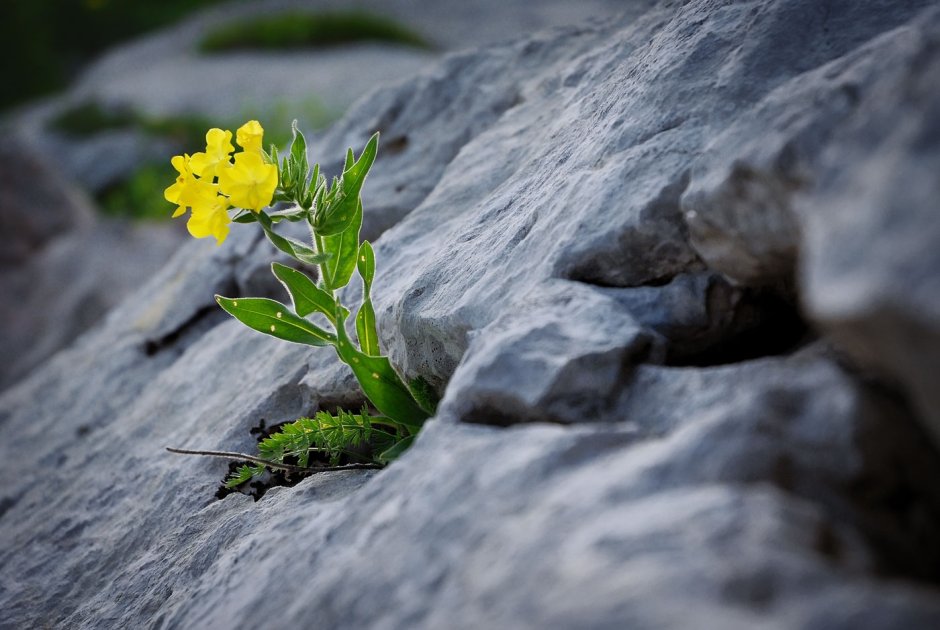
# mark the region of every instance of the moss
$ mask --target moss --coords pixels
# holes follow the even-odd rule
[[[223,25],[209,32],[201,42],[200,49],[205,52],[214,52],[238,49],[285,49],[335,46],[355,42],[372,41],[385,42],[425,49],[434,48],[429,41],[414,31],[388,18],[359,11],[320,13],[293,12],[267,17],[256,17]]]

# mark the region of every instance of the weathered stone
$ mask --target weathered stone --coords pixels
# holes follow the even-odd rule
[[[93,218],[91,205],[78,189],[68,183],[55,169],[40,159],[23,144],[10,139],[0,147],[0,270],[6,270],[25,261],[45,244],[65,232],[90,223]]]
[[[102,220],[62,234],[23,264],[0,271],[0,289],[7,298],[0,305],[0,336],[6,355],[0,367],[0,389],[22,377],[57,351],[71,343],[75,338],[104,319],[109,310],[133,293],[178,247],[180,239],[177,231],[169,226],[132,225],[122,222]]]
[[[859,93],[857,110],[839,131],[815,172],[818,182],[812,195],[805,197],[799,207],[806,226],[803,237],[805,296],[810,313],[840,345],[864,364],[902,385],[940,445],[940,391],[936,386],[940,368],[940,218],[937,211],[940,192],[940,94],[936,79],[940,70],[940,26],[936,11],[905,30],[894,72],[885,72]],[[851,167],[845,164],[845,155],[854,157]]]
[[[867,186],[910,184],[903,215],[885,227],[897,256],[922,274],[887,330],[899,331],[915,298],[931,305],[927,191],[890,169],[936,151],[935,135],[908,136],[935,123],[928,72],[939,53],[931,38],[940,13],[920,3],[765,0],[732,4],[698,0],[663,4],[640,17],[534,35],[526,41],[450,56],[431,72],[374,93],[315,143],[318,155],[339,156],[379,127],[387,144],[364,190],[366,232],[378,238],[375,295],[383,342],[403,372],[428,378],[445,395],[439,412],[404,456],[383,471],[330,473],[269,491],[257,504],[239,494],[213,498],[227,463],[166,455],[164,445],[251,450],[251,428],[290,420],[324,406],[360,404],[356,383],[332,354],[256,335],[212,309],[212,293],[259,288],[271,252],[250,229],[238,229],[223,248],[192,242],[97,328],[0,396],[0,458],[18,475],[0,494],[0,610],[11,627],[489,627],[918,628],[940,626],[938,454],[917,423],[929,398],[913,410],[890,382],[873,380],[832,347],[862,348],[911,393],[924,384],[899,366],[933,360],[932,345],[878,357],[885,342],[864,309],[867,335],[859,335],[819,296],[853,290],[845,274],[856,269],[866,283],[882,277],[881,239],[869,224],[851,247],[829,236],[824,256],[808,229],[831,235],[857,196],[873,221],[883,204]],[[836,335],[816,341],[799,315],[799,300]],[[835,100],[848,76],[871,101]],[[911,116],[894,119],[877,102],[906,104]],[[904,81],[893,102],[874,95]],[[907,226],[922,228],[905,249]],[[918,312],[932,327],[938,321],[927,308]]]

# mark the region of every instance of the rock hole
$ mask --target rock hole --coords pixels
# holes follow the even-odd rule
[[[152,357],[164,350],[178,345],[181,340],[197,337],[226,319],[224,312],[213,304],[201,307],[192,316],[170,332],[155,339],[149,339],[144,342],[142,349],[146,356]],[[181,344],[184,346],[189,344]]]
[[[407,148],[409,144],[409,140],[407,135],[397,135],[388,140],[383,142],[382,151],[388,156],[398,155],[404,152]]]
[[[0,519],[16,504],[18,499],[9,497],[5,497],[0,500]]]
[[[737,363],[768,356],[788,355],[815,340],[817,336],[803,317],[794,294],[787,288],[774,287],[757,289],[751,288],[738,289],[716,281],[710,286],[707,299],[711,325],[705,329],[660,331],[669,341],[665,365],[704,367]]]

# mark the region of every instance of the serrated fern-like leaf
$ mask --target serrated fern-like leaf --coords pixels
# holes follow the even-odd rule
[[[336,465],[342,455],[360,447],[370,446],[377,450],[396,441],[397,436],[385,428],[373,426],[373,419],[364,411],[358,414],[343,411],[333,414],[321,411],[312,418],[305,417],[288,424],[283,425],[278,432],[271,435],[259,443],[259,454],[261,458],[281,463],[288,457],[296,458],[297,465],[308,468],[310,453],[320,453],[326,456],[332,465]]]
[[[226,479],[225,484],[227,488],[232,489],[245,483],[256,477],[262,475],[264,471],[264,466],[259,465],[255,466],[247,465],[243,465],[236,470]]]

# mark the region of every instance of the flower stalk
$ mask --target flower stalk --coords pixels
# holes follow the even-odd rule
[[[347,153],[343,172],[328,184],[317,163],[310,167],[305,139],[294,121],[292,145],[282,159],[273,145],[267,152],[262,149],[263,129],[257,121],[250,121],[237,130],[234,138],[243,151],[235,152],[231,131],[212,129],[206,134],[206,151],[171,159],[179,177],[165,192],[165,198],[178,206],[174,218],[190,212],[186,229],[196,238],[214,237],[218,246],[228,237],[231,223],[257,223],[271,243],[295,262],[295,267],[272,262],[272,271],[291,297],[291,305],[265,298],[215,296],[218,303],[229,314],[253,330],[282,340],[318,347],[332,347],[340,359],[350,367],[375,413],[365,408],[358,414],[321,412],[286,425],[259,445],[260,457],[244,456],[248,462],[226,483],[234,487],[260,475],[273,463],[283,469],[306,468],[310,454],[317,453],[334,467],[352,463],[380,466],[397,457],[410,445],[426,419],[435,412],[436,399],[430,386],[420,378],[405,382],[382,353],[378,338],[371,289],[375,273],[375,255],[370,243],[359,238],[362,221],[361,189],[377,155],[379,134],[373,134],[357,159],[351,149]],[[346,323],[353,309],[342,304],[337,296],[356,273],[362,283],[362,298],[354,317],[354,337],[347,332]],[[306,221],[311,235],[309,244],[277,233],[277,223]],[[318,269],[316,282],[301,270],[308,265]],[[326,329],[308,318],[317,313],[326,319]]]

